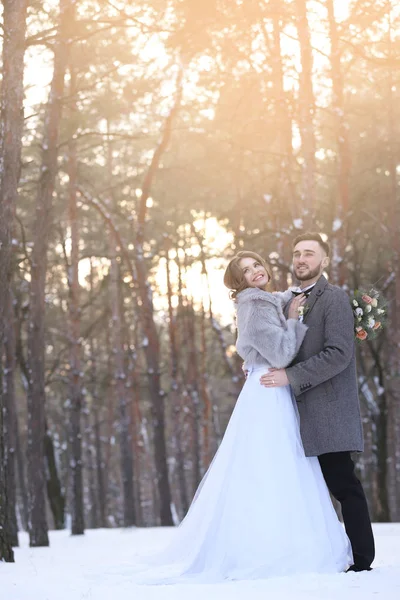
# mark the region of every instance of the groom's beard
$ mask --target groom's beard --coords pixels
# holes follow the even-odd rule
[[[312,270],[305,270],[298,272],[296,268],[295,273],[296,278],[300,281],[305,281],[313,279],[319,275],[321,271],[321,262],[320,265],[314,269]]]

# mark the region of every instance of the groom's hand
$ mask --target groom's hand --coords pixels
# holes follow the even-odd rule
[[[289,381],[287,377],[285,369],[275,369],[271,368],[268,373],[261,376],[260,381],[261,385],[268,388],[273,387],[280,387],[289,385]]]

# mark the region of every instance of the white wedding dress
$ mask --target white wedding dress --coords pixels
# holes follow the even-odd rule
[[[151,584],[194,582],[212,582],[227,579],[251,579],[305,573],[332,573],[344,571],[353,562],[350,544],[343,527],[336,515],[317,458],[307,458],[302,447],[296,406],[289,387],[277,388],[264,388],[258,381],[267,368],[259,367],[251,370],[238,399],[219,449],[200,485],[187,515],[175,532],[172,545],[146,563],[153,568],[142,573],[138,583]]]

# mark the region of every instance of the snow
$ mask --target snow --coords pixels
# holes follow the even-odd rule
[[[342,222],[341,219],[337,218],[335,218],[333,222],[332,228],[333,232],[335,232],[339,230],[342,226]]]
[[[168,528],[88,530],[84,536],[71,536],[68,531],[50,531],[50,548],[28,548],[28,536],[24,533],[20,534],[21,547],[15,549],[15,564],[0,563],[1,598],[8,600],[129,600],[204,600],[205,594],[208,600],[326,600],[394,600],[400,598],[400,523],[373,525],[376,538],[377,556],[373,571],[358,573],[342,573],[335,575],[308,575],[251,581],[229,581],[218,584],[152,585],[134,585],[135,556],[163,547],[174,533],[173,528]]]
[[[293,224],[296,229],[302,229],[303,227],[303,219],[299,218],[297,218],[293,220]]]

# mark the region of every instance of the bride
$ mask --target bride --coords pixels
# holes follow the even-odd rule
[[[150,563],[164,566],[148,583],[208,582],[226,579],[252,579],[303,573],[331,573],[345,571],[353,562],[349,541],[335,513],[317,458],[305,456],[300,436],[296,404],[289,387],[265,388],[259,382],[260,376],[270,367],[283,368],[290,364],[299,349],[308,328],[298,320],[298,310],[306,301],[303,295],[296,297],[291,304],[288,320],[283,316],[283,307],[292,297],[291,292],[273,293],[266,291],[271,278],[268,266],[260,256],[252,252],[243,251],[238,253],[229,263],[224,276],[224,283],[230,290],[237,309],[238,340],[236,345],[248,375],[231,417],[221,444],[197,491],[187,515],[175,532],[173,543]]]

